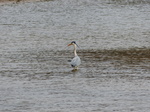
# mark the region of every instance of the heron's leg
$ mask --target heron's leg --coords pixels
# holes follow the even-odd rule
[[[77,66],[73,69],[78,70],[78,66]]]
[[[74,67],[72,71],[77,71],[78,69],[77,65],[76,67]]]

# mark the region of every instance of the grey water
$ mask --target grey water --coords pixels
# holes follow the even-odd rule
[[[9,3],[0,5],[0,112],[113,112],[149,112],[150,108],[150,27],[150,2],[146,0],[69,0],[49,0],[51,1],[31,2]],[[76,41],[80,47],[76,50],[81,59],[82,63],[77,71],[72,71],[72,69],[68,62],[73,56],[73,47],[66,47],[72,41]]]

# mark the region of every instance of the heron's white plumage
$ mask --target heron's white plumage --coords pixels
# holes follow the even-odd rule
[[[80,57],[79,56],[75,56],[71,61],[71,63],[70,63],[72,67],[78,67],[81,63]]]

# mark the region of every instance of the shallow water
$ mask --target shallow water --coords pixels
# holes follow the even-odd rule
[[[149,112],[150,108],[150,36],[150,4],[146,0],[143,2],[128,2],[123,2],[115,0],[109,0],[105,1],[101,0],[56,0],[52,1],[0,5],[0,63],[0,111],[3,112],[89,112],[109,112],[113,111],[130,112]],[[72,47],[66,47],[72,40],[76,41],[80,47],[78,50],[78,54],[82,61],[82,63],[78,71],[73,71],[67,61],[73,57]]]

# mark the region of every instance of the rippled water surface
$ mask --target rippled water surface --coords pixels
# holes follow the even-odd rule
[[[0,5],[0,111],[3,112],[113,112],[149,112],[150,108],[150,27],[150,6],[149,1],[131,0],[105,0],[52,0],[54,1],[41,2],[37,2],[10,4],[12,3]],[[68,62],[73,56],[73,47],[66,47],[74,39],[80,47],[76,50],[82,61],[81,65],[77,71],[72,71],[72,69]]]

